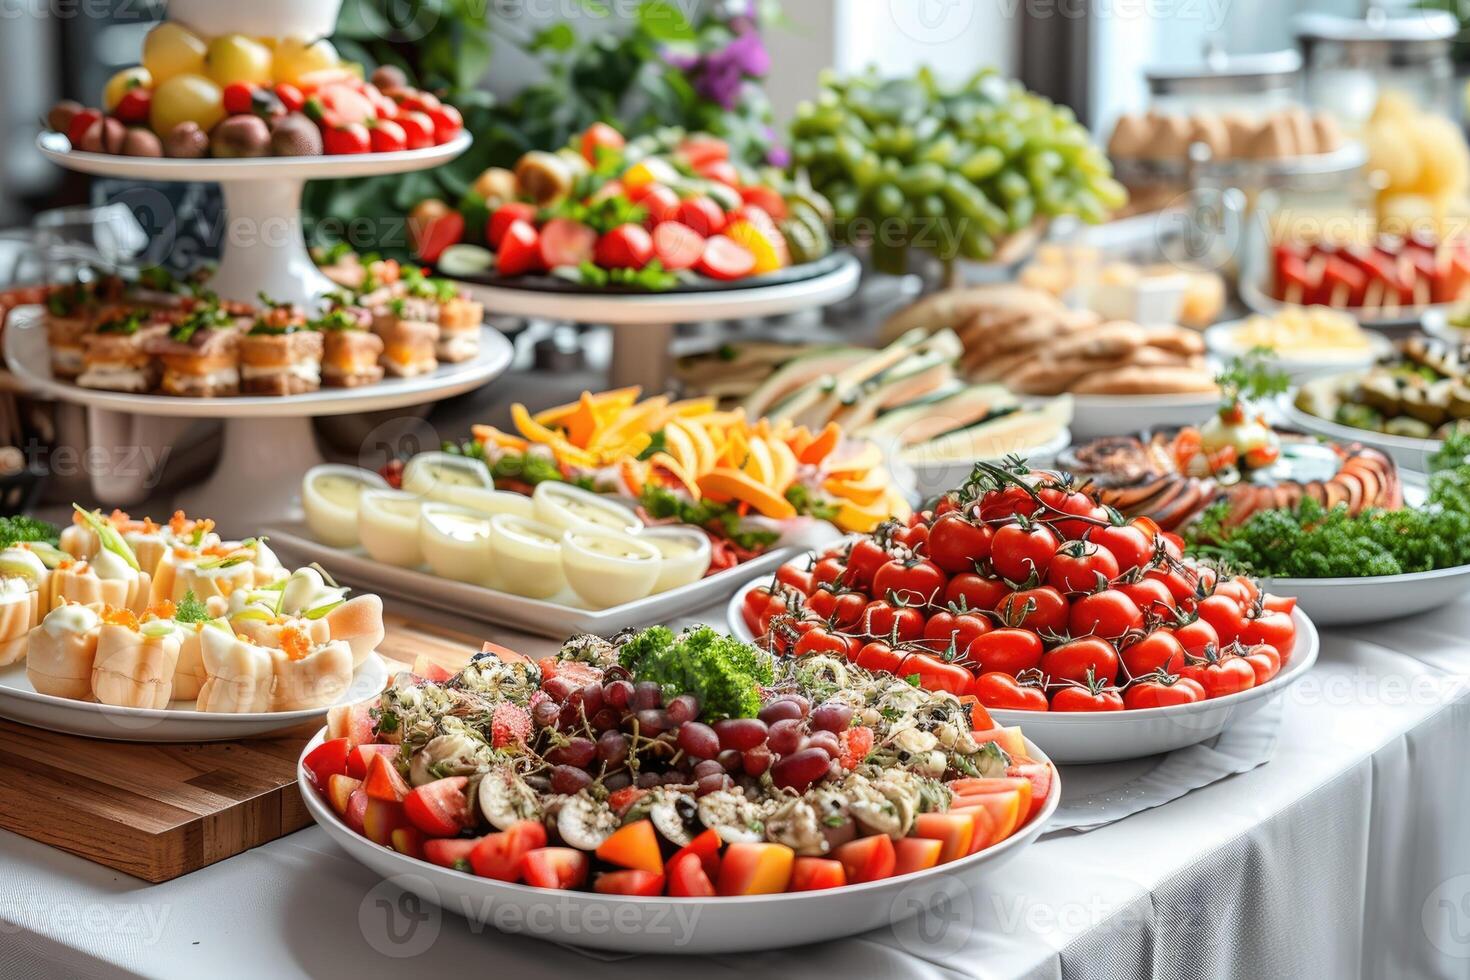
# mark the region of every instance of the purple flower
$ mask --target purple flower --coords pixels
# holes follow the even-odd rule
[[[784,169],[791,164],[791,156],[789,150],[784,146],[778,143],[774,143],[766,150],[766,161],[768,165]]]
[[[666,61],[690,77],[696,91],[702,98],[728,110],[738,107],[741,86],[745,78],[761,78],[770,70],[770,58],[759,32],[751,24],[746,24],[724,48],[695,56],[666,52],[664,56]]]

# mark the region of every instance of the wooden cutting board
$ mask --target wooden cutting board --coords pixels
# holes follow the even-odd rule
[[[311,823],[296,782],[296,764],[304,746],[321,726],[305,725],[269,737],[226,742],[159,745],[104,741],[50,732],[0,719],[0,827],[154,883],[171,879],[296,831]],[[475,637],[389,615],[385,640],[379,649],[393,674],[423,654],[451,670],[460,668],[481,645]]]

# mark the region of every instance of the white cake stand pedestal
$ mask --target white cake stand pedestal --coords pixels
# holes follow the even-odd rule
[[[861,266],[856,258],[847,254],[836,268],[822,275],[789,283],[681,293],[619,294],[569,293],[462,282],[463,286],[493,314],[612,327],[613,347],[609,378],[613,387],[638,385],[648,392],[663,391],[668,380],[670,347],[677,324],[781,315],[836,303],[851,296],[859,285]]]
[[[170,447],[195,418],[217,418],[224,421],[219,463],[207,481],[186,491],[187,510],[212,517],[227,530],[252,533],[262,525],[289,514],[305,470],[322,461],[311,427],[312,417],[380,411],[429,403],[477,388],[503,373],[513,360],[514,346],[497,330],[482,328],[479,354],[471,361],[443,365],[435,372],[414,378],[391,378],[362,388],[321,390],[298,395],[188,398],[92,390],[52,377],[44,323],[39,308],[14,310],[3,335],[4,357],[9,369],[30,393],[87,407],[92,445],[103,451],[86,463],[94,495],[107,506],[131,506],[150,496]]]
[[[300,203],[303,186],[310,179],[366,177],[418,171],[450,161],[466,150],[472,140],[465,132],[444,145],[420,150],[354,155],[193,160],[135,157],[74,151],[64,135],[49,132],[37,138],[41,154],[67,169],[94,175],[145,181],[219,182],[225,202],[225,220],[219,241],[224,254],[209,286],[224,298],[254,303],[261,291],[278,300],[313,306],[321,296],[336,287],[316,269],[307,251],[301,221]],[[163,215],[164,225],[174,216]]]

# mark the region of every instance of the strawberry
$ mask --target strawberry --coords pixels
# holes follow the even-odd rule
[[[842,768],[849,770],[855,769],[866,757],[873,748],[873,731],[865,726],[857,726],[843,731],[839,738],[842,751],[839,760]]]
[[[526,710],[516,705],[508,703],[498,703],[493,710],[491,724],[492,746],[496,748],[504,747],[513,743],[523,744],[530,735],[532,726],[530,717]]]

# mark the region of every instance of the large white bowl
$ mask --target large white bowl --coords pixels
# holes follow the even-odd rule
[[[205,0],[167,0],[167,18],[188,26],[206,38],[231,33],[263,37],[289,37],[303,39],[314,39],[328,36],[334,32],[342,0]]]
[[[1391,352],[1392,344],[1383,334],[1367,333],[1369,347],[1359,350],[1275,351],[1272,363],[1285,372],[1295,384],[1328,374],[1368,368],[1381,357]],[[1205,330],[1203,337],[1210,353],[1224,362],[1248,353],[1249,348],[1241,346],[1235,336],[1246,320],[1234,320],[1216,324]]]
[[[1279,674],[1263,685],[1239,693],[1192,704],[1115,712],[1062,712],[991,709],[989,713],[998,725],[1018,726],[1058,764],[1078,764],[1111,762],[1153,755],[1192,745],[1219,735],[1228,726],[1260,709],[1265,703],[1309,669],[1319,655],[1320,641],[1315,625],[1300,606],[1292,613],[1298,636],[1293,655]],[[731,635],[746,642],[754,642],[753,633],[745,623],[741,610],[747,592],[769,581],[763,576],[740,588],[727,605],[727,624]],[[1282,594],[1292,594],[1284,582],[1276,582]]]
[[[1296,596],[1300,610],[1305,610],[1316,623],[1325,626],[1351,625],[1395,619],[1428,611],[1470,594],[1470,564],[1443,569],[1387,576],[1320,578],[1262,578],[1262,587],[1276,594]]]
[[[969,892],[976,883],[1039,837],[1060,802],[1060,777],[1054,766],[1051,790],[1043,807],[1025,828],[1006,840],[967,857],[929,870],[841,888],[799,893],[703,899],[660,897],[644,898],[546,889],[483,878],[406,856],[355,833],[335,814],[298,764],[298,784],[311,816],[349,855],[404,890],[479,924],[578,946],[629,953],[713,954],[765,950],[834,939],[904,922],[920,912]],[[1028,751],[1037,762],[1051,761],[1028,740]],[[323,741],[325,730],[308,742],[302,758]]]
[[[43,729],[87,737],[135,742],[164,743],[230,740],[265,734],[323,718],[327,707],[277,712],[234,713],[204,712],[196,710],[194,701],[175,701],[166,709],[130,708],[76,700],[35,692],[22,662],[0,669],[0,716]],[[380,693],[388,679],[388,669],[379,655],[373,652],[356,669],[351,684],[337,704],[352,704]]]
[[[1073,418],[1070,428],[1075,441],[1080,442],[1100,437],[1130,434],[1145,429],[1168,426],[1195,425],[1202,423],[1219,407],[1219,394],[1192,393],[1161,395],[1073,395]]]
[[[1443,441],[1392,435],[1345,425],[1302,411],[1293,402],[1294,390],[1281,396],[1277,405],[1279,412],[1291,426],[1341,442],[1356,442],[1379,450],[1390,456],[1400,468],[1423,473],[1429,470],[1429,459],[1443,447]]]

